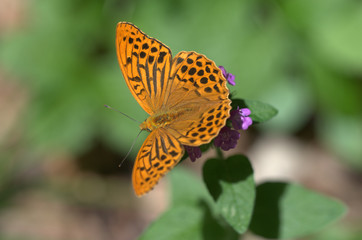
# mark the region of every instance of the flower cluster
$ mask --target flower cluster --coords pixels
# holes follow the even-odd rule
[[[239,107],[236,108],[238,109],[235,109],[230,112],[230,119],[232,123],[233,128],[237,130],[243,129],[241,130],[247,130],[250,125],[252,124],[252,120],[249,116],[251,113],[250,109],[246,108],[239,109]]]
[[[196,161],[197,158],[200,158],[202,153],[200,147],[197,147],[187,146],[186,145],[184,146],[187,153],[188,153],[189,157],[192,162]]]
[[[235,76],[233,74],[229,73],[227,73],[225,68],[223,66],[219,66],[220,71],[221,70],[223,75],[230,85],[234,86],[235,84]]]
[[[220,147],[222,150],[227,151],[231,149],[236,147],[238,139],[240,138],[240,134],[238,131],[234,130],[227,126],[224,126],[220,131],[218,136],[214,139],[214,144],[216,147]]]
[[[252,125],[252,120],[249,116],[251,113],[250,109],[246,108],[241,108],[237,107],[237,109],[233,109],[230,113],[230,119],[233,129],[228,126],[224,126],[220,131],[218,135],[214,140],[214,145],[220,148],[225,151],[235,148],[237,144],[238,139],[240,138],[240,133],[236,130],[247,130],[250,125]],[[186,150],[191,160],[193,163],[196,159],[201,157],[201,150],[199,147],[195,147],[185,146],[185,150]],[[230,85],[235,85],[235,77],[232,73],[227,73],[223,66],[219,66],[220,70],[221,70],[223,75]]]

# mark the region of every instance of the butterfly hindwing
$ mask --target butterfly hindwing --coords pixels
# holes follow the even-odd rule
[[[184,149],[180,142],[173,136],[160,128],[151,132],[143,144],[139,151],[135,161],[132,177],[133,177],[133,186],[137,196],[140,196],[151,190],[157,183],[162,176],[163,176],[177,164],[183,155]]]
[[[210,60],[203,55],[193,52],[181,52],[173,59],[171,71],[172,84],[170,84],[170,96],[165,100],[167,106],[174,111],[187,111],[187,114],[184,114],[168,126],[168,130],[184,145],[197,146],[210,142],[218,134],[220,130],[225,124],[231,108],[230,104],[231,102],[228,97],[229,92],[226,86],[226,81],[221,72],[214,62]]]

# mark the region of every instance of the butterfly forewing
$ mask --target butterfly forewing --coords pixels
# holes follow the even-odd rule
[[[150,133],[138,153],[133,170],[133,186],[137,196],[141,196],[152,189],[154,185],[156,185],[160,178],[166,174],[171,169],[177,164],[183,155],[184,151],[183,147],[177,139],[160,128]]]
[[[131,92],[141,106],[147,113],[152,114],[159,110],[165,93],[171,64],[171,52],[169,48],[157,40],[149,37],[131,23],[119,23],[117,27],[116,40],[118,58],[121,70],[128,86]]]

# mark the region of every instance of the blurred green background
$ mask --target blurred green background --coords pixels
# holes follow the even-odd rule
[[[269,157],[270,151],[276,151],[286,158],[296,156],[299,160],[297,164],[285,169],[279,162],[269,162],[285,175],[310,187],[340,199],[351,208],[343,222],[309,239],[359,239],[362,235],[358,230],[362,220],[362,124],[362,2],[355,0],[269,0],[196,1],[192,0],[155,1],[137,0],[67,0],[59,1],[31,0],[0,0],[0,239],[134,239],[167,205],[167,189],[163,181],[153,192],[141,199],[136,198],[131,187],[131,172],[133,159],[147,134],[141,134],[132,153],[121,168],[117,167],[131,145],[139,130],[138,124],[103,107],[107,104],[141,121],[147,117],[129,92],[118,65],[115,47],[115,29],[118,21],[132,22],[150,36],[157,38],[171,48],[174,55],[181,50],[191,50],[204,54],[236,76],[236,86],[229,89],[240,98],[263,100],[280,110],[278,116],[266,124],[256,126],[244,136],[237,150],[256,159],[255,171],[266,168],[257,163],[272,161]],[[305,169],[304,175],[286,174],[290,168]]]

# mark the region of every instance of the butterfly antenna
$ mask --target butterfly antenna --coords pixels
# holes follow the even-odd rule
[[[141,129],[140,131],[133,142],[130,149],[119,165],[120,168],[121,166],[125,160],[126,160],[133,148],[135,143],[139,136],[142,131]]]
[[[105,107],[117,112],[121,114],[134,121],[140,124],[142,123],[140,122],[124,113],[113,108],[107,105],[104,105]]]

